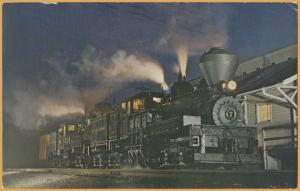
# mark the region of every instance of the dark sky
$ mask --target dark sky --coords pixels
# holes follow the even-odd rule
[[[112,57],[120,50],[126,51],[126,58],[132,55],[158,61],[163,68],[166,80],[169,84],[175,79],[174,66],[177,62],[174,46],[179,43],[186,43],[189,48],[190,57],[188,62],[187,75],[188,79],[197,78],[200,74],[197,64],[203,51],[215,45],[225,46],[233,53],[237,54],[241,61],[291,44],[295,44],[297,40],[297,7],[292,4],[283,3],[255,4],[246,3],[236,4],[191,3],[173,4],[143,4],[131,3],[121,4],[117,3],[51,4],[47,5],[34,3],[10,4],[6,3],[3,7],[3,38],[4,112],[9,114],[16,120],[23,120],[22,113],[27,110],[38,113],[39,108],[45,101],[51,100],[58,103],[69,98],[73,100],[82,100],[84,96],[92,94],[97,96],[101,88],[109,89],[105,94],[108,101],[113,97],[120,99],[132,93],[137,86],[159,87],[146,79],[139,81],[140,77],[129,79],[125,76],[120,80],[116,80],[119,76],[113,78],[103,77],[103,73],[94,73],[98,69],[103,72],[102,66],[93,66],[98,64],[109,65]],[[21,102],[35,102],[29,106]],[[90,92],[81,96],[82,92]],[[129,72],[129,77],[133,75]]]

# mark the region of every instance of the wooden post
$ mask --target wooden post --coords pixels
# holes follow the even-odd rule
[[[263,151],[264,165],[264,170],[268,170],[267,161],[266,145],[265,142],[265,132],[263,127],[262,130],[262,137]]]

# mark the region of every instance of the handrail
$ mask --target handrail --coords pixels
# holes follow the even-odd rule
[[[282,136],[278,137],[266,138],[264,138],[264,141],[280,140],[286,139],[297,138],[297,136]]]

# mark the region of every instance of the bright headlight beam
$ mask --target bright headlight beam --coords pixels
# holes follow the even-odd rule
[[[228,81],[226,85],[226,89],[229,89],[227,90],[232,91],[236,89],[237,87],[237,83],[233,80],[229,80],[231,81]]]

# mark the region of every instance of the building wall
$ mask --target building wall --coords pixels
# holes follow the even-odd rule
[[[291,126],[291,122],[290,109],[274,103],[270,103],[271,105],[271,121],[259,122],[257,120],[257,104],[265,104],[269,101],[252,96],[248,95],[246,104],[247,104],[245,108],[247,109],[246,116],[247,125],[250,126],[257,127],[258,132],[258,136],[259,146],[262,146],[262,128],[265,127]],[[297,46],[298,45],[294,44],[265,54],[240,63],[240,64],[236,72],[236,76],[243,75],[244,72],[249,73],[254,71],[258,68],[262,68],[288,60],[290,58],[297,58]],[[280,130],[268,130],[266,136],[266,137],[283,136],[288,136],[291,134],[290,130],[286,130],[284,129]],[[284,144],[289,140],[278,140],[276,141],[272,141],[268,142],[269,145],[278,144]],[[273,91],[272,94],[279,95],[276,91]]]
[[[265,127],[290,127],[291,125],[291,120],[290,109],[281,105],[271,102],[267,100],[258,98],[247,94],[246,99],[246,107],[243,108],[247,110],[245,113],[246,121],[248,126],[250,126],[257,127],[257,131],[258,139],[259,146],[262,146],[262,128]],[[270,104],[271,108],[271,120],[269,121],[258,122],[258,107],[259,105],[263,105],[266,104]],[[275,129],[277,130],[268,130],[265,136],[268,137],[291,136],[291,131],[288,129],[279,129],[281,130]],[[269,141],[268,144],[270,146],[276,144],[284,144],[289,142],[291,140],[285,140]],[[277,91],[269,91],[272,95],[276,95],[279,96],[279,92],[278,94]]]
[[[236,72],[236,76],[244,75],[243,74],[244,72],[249,73],[254,71],[258,68],[263,68],[268,66],[274,63],[275,64],[280,63],[289,59],[290,58],[296,58],[297,56],[297,45],[290,45],[290,46],[279,49],[265,54],[251,59],[240,63],[238,68]]]

